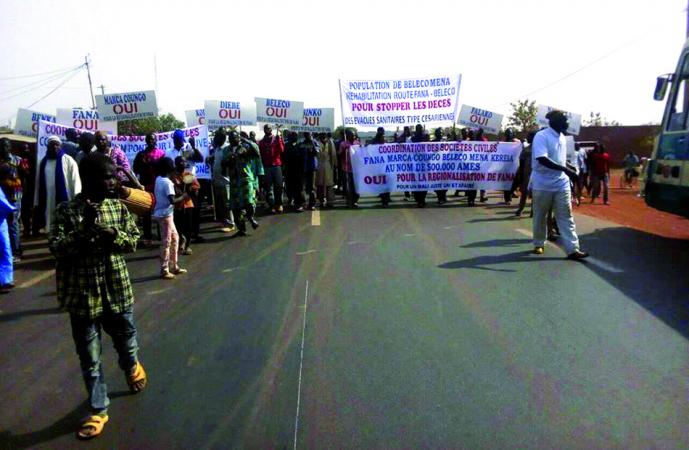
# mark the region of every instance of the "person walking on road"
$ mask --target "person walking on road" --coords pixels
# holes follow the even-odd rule
[[[274,136],[270,125],[266,124],[264,127],[264,136],[258,143],[265,174],[265,179],[263,188],[266,194],[266,200],[273,213],[279,213],[283,212],[283,206],[282,202],[283,188],[282,157],[285,150],[283,139],[280,135]]]
[[[531,177],[533,197],[533,238],[535,254],[543,254],[546,236],[548,211],[552,208],[564,243],[568,259],[580,260],[589,256],[587,252],[581,252],[572,213],[570,179],[575,180],[577,175],[573,166],[567,166],[566,159],[566,142],[564,134],[569,125],[566,114],[558,110],[553,110],[546,116],[549,121],[549,127],[538,132],[534,138],[532,148],[532,165],[533,169]]]
[[[180,268],[178,264],[179,236],[174,220],[174,206],[190,199],[189,194],[185,192],[176,198],[173,180],[175,176],[175,165],[172,159],[165,157],[160,160],[158,170],[159,175],[156,179],[154,191],[156,202],[152,216],[160,226],[161,237],[160,256],[160,275],[162,279],[169,280],[174,279],[176,275],[187,273],[186,269]]]
[[[347,192],[347,203],[350,208],[358,208],[359,195],[356,191],[354,180],[350,151],[352,146],[361,144],[351,129],[345,129],[345,140],[340,145],[338,153],[342,169],[346,178]]]
[[[251,141],[243,141],[237,132],[231,131],[228,135],[230,147],[224,158],[223,165],[230,179],[230,202],[238,231],[234,236],[247,236],[245,218],[249,221],[253,229],[258,228],[259,224],[255,219],[257,180],[259,174],[255,172],[258,165],[256,160],[260,160],[260,152]]]
[[[154,193],[155,184],[159,161],[165,156],[165,152],[157,147],[157,139],[154,133],[148,133],[145,137],[145,148],[137,153],[133,162],[133,168],[134,172],[138,177],[140,182],[144,187],[147,192]],[[146,213],[142,217],[144,241],[143,246],[150,246],[152,239],[152,218],[150,213]]]
[[[48,137],[46,154],[40,162],[37,170],[34,197],[34,205],[36,209],[35,219],[42,222],[39,228],[44,227],[46,233],[50,231],[55,209],[62,202],[70,200],[77,194],[81,192],[81,183],[77,162],[61,150],[61,139],[57,136]]]
[[[609,205],[609,187],[610,171],[609,164],[610,158],[603,145],[599,145],[594,151],[591,157],[591,163],[590,172],[592,180],[592,186],[591,203],[594,203],[596,198],[600,196],[601,186],[603,186],[603,200],[605,205]]]
[[[100,435],[109,419],[108,414],[109,399],[101,359],[101,329],[110,335],[119,357],[118,361],[131,392],[138,393],[146,387],[147,376],[138,358],[137,330],[134,321],[133,303],[134,297],[124,254],[135,250],[139,232],[134,220],[124,205],[117,200],[115,173],[115,166],[107,156],[94,152],[85,157],[79,167],[84,190],[73,199],[60,204],[55,212],[49,239],[50,250],[56,257],[57,298],[60,306],[69,313],[73,338],[88,396],[90,414],[82,420],[77,433],[78,438],[87,439]]]
[[[321,144],[321,149],[318,155],[318,165],[316,179],[317,196],[321,207],[333,208],[335,199],[333,190],[334,182],[334,175],[336,168],[336,156],[335,145],[332,139],[327,137],[327,133],[320,133],[319,137]]]

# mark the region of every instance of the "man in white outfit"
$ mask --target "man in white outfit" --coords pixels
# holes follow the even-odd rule
[[[552,208],[567,254],[567,259],[580,260],[589,256],[587,252],[581,251],[572,214],[570,180],[576,180],[577,174],[573,166],[568,166],[566,160],[567,155],[566,140],[564,134],[569,126],[567,116],[561,111],[554,110],[548,113],[549,127],[540,131],[535,135],[532,146],[532,168],[531,180],[533,196],[533,238],[535,254],[543,254],[546,237],[548,211]]]
[[[34,202],[37,220],[44,220],[43,227],[48,234],[55,211],[58,204],[72,199],[81,192],[81,182],[76,161],[70,156],[61,150],[61,139],[57,136],[52,136],[48,138],[46,154],[40,162],[37,168],[36,175]]]

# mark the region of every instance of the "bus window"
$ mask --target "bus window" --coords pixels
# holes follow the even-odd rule
[[[686,54],[681,69],[677,75],[676,86],[671,110],[667,126],[667,131],[681,131],[687,129],[687,113],[689,110],[689,54]]]

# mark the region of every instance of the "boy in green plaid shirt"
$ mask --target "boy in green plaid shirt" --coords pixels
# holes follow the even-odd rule
[[[56,258],[57,295],[60,306],[69,312],[73,337],[89,399],[92,414],[83,420],[78,431],[78,437],[86,439],[98,436],[108,420],[107,409],[109,401],[101,363],[101,328],[110,335],[119,357],[119,366],[124,372],[130,390],[136,394],[146,386],[146,375],[138,357],[137,332],[133,317],[133,292],[123,254],[135,250],[139,231],[132,217],[123,204],[117,199],[115,173],[115,167],[108,157],[96,151],[84,157],[79,166],[83,193],[57,207],[49,238],[50,248]]]

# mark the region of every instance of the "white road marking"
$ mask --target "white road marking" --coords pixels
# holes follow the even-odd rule
[[[222,270],[222,273],[229,273],[237,269],[237,267],[231,267],[233,268],[229,268]]]
[[[294,442],[293,449],[296,450],[297,444],[299,421],[300,402],[302,379],[303,364],[304,348],[305,338],[306,316],[308,296],[309,283],[307,279],[306,284],[305,295],[303,309],[303,320],[302,335],[300,356],[300,360],[298,384],[297,403],[296,410],[295,419]]]
[[[316,250],[310,249],[312,250],[309,250],[301,252],[297,252],[296,255],[300,256],[308,254],[317,252],[317,250]]]
[[[412,233],[410,234],[404,234],[404,237],[412,237],[417,235],[413,233]]]
[[[321,224],[320,216],[320,212],[319,210],[316,210],[312,211],[311,221],[311,225],[314,226],[320,226]]]
[[[593,257],[589,256],[588,258],[584,260],[586,264],[587,263],[595,266],[605,271],[613,273],[623,273],[624,270],[605,262]]]
[[[518,228],[517,227],[516,231],[530,238],[532,237],[532,232],[524,229]]]
[[[28,288],[33,286],[50,277],[55,274],[55,270],[50,270],[37,275],[26,281],[16,286],[21,289]]]

